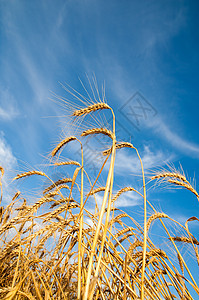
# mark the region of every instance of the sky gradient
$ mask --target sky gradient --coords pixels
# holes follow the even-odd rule
[[[96,77],[100,91],[105,81],[106,100],[116,113],[118,133],[118,140],[130,141],[139,149],[147,174],[172,162],[177,169],[181,164],[188,178],[196,179],[196,189],[198,185],[199,149],[198,119],[199,103],[198,99],[199,91],[198,76],[199,64],[199,22],[198,18],[199,2],[191,0],[159,1],[91,1],[36,0],[32,1],[18,0],[0,0],[0,6],[0,151],[0,163],[6,170],[4,179],[5,189],[10,192],[10,180],[17,172],[35,169],[42,169],[50,152],[59,140],[69,134],[69,129],[65,123],[67,112],[48,98],[53,98],[52,92],[70,99],[71,95],[64,90],[60,84],[68,84],[78,91],[85,93],[79,78],[89,87],[87,76],[92,79],[93,73]],[[161,210],[182,222],[192,216],[199,217],[198,200],[188,191],[161,188],[156,192],[151,188],[148,195],[150,199]],[[141,170],[134,154],[128,150],[118,153],[116,164],[116,186],[131,184],[136,178],[135,174]],[[138,204],[135,198],[129,195],[120,205],[131,209]]]

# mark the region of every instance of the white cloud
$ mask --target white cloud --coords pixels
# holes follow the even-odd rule
[[[24,72],[28,75],[26,77],[31,88],[35,96],[35,100],[36,100],[42,103],[43,101],[47,99],[49,93],[48,89],[48,85],[42,74],[38,68],[37,68],[36,64],[30,54],[24,49],[23,44],[19,39],[17,44],[16,47],[18,48],[18,52],[22,63],[24,68]]]
[[[3,194],[4,196],[9,194],[11,190],[9,185],[11,181],[12,177],[12,173],[16,168],[17,164],[17,160],[15,156],[13,155],[11,147],[8,145],[4,137],[2,131],[0,134],[0,166],[2,166],[3,167],[5,172],[2,180],[3,190]]]
[[[22,35],[19,26],[20,22],[17,23],[17,18],[20,18],[20,15],[24,8],[21,7],[13,2],[4,7],[4,16],[2,21],[4,30],[10,41],[10,46],[15,54],[15,59],[14,63],[20,67],[22,76],[24,77],[22,81],[26,80],[32,91],[35,98],[38,102],[42,103],[48,98],[50,83],[50,72],[46,71],[48,79],[45,74],[44,71],[48,65],[44,62],[48,61],[48,47],[47,47],[44,39],[40,41],[36,40],[35,43],[32,43],[33,40],[38,38],[38,34],[34,36],[34,29],[31,36]],[[5,68],[5,78],[13,75],[13,68],[11,69],[8,63],[9,68]],[[40,50],[39,54],[42,53],[42,56],[36,56],[38,49]],[[25,19],[23,14],[21,20],[22,24]],[[15,12],[14,15],[15,17],[13,19],[13,12]],[[10,64],[13,62],[11,60]],[[30,96],[31,99],[31,93]]]
[[[11,114],[7,111],[0,107],[0,118],[4,120],[9,120],[11,118]]]
[[[17,114],[17,113],[14,108],[15,107],[10,106],[6,109],[5,109],[1,107],[0,108],[0,119],[4,121],[11,121]]]
[[[0,119],[4,121],[10,121],[18,115],[19,113],[16,103],[16,102],[13,96],[9,90],[1,88],[0,91]]]
[[[173,145],[181,150],[183,150],[191,155],[193,153],[195,153],[198,157],[199,155],[199,145],[197,145],[186,140],[182,138],[168,128],[165,124],[161,124],[160,130],[164,133],[164,135]]]
[[[160,137],[166,139],[169,143],[171,145],[182,152],[183,152],[190,156],[194,155],[197,157],[199,157],[199,145],[193,143],[189,141],[188,141],[182,137],[180,137],[176,132],[175,134],[175,130],[170,129],[160,118],[157,118],[153,124],[152,122],[150,126],[153,127],[154,131],[160,135]]]
[[[139,195],[134,191],[129,191],[123,193],[115,200],[114,205],[115,208],[130,207],[131,207],[144,204],[143,203],[143,200],[141,196]],[[100,211],[101,207],[103,200],[103,192],[100,194],[95,194],[95,198],[99,209]],[[91,219],[87,218],[86,217],[85,221],[88,225],[93,226],[93,223]],[[94,214],[96,212],[94,207],[90,205],[89,206],[89,211]],[[113,196],[117,194],[118,190],[114,190],[112,194]],[[94,197],[92,195],[92,203],[95,203]],[[105,221],[105,217],[104,215],[104,219]]]
[[[128,172],[129,174],[136,173],[136,174],[141,172],[141,167],[140,162],[137,156],[135,151],[130,154],[126,150],[122,149],[123,150],[118,150],[116,155],[115,168],[116,172],[121,172],[126,174]],[[154,152],[148,147],[150,146],[144,146],[144,150],[142,154],[140,154],[143,165],[145,170],[159,166],[163,165],[169,161],[170,161],[172,157],[170,156],[166,156],[166,154],[159,150],[158,150]]]
[[[115,202],[115,206],[116,208],[125,207],[129,207],[138,205],[142,205],[143,202],[141,196],[139,196],[136,192],[132,191],[128,192],[126,192],[121,195]]]
[[[6,169],[11,170],[13,169],[13,165],[15,168],[17,161],[15,157],[12,152],[11,147],[7,144],[2,132],[1,131],[0,138],[0,162],[2,167]]]

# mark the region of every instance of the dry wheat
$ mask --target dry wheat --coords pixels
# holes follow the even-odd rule
[[[72,115],[77,117],[88,114],[95,111],[105,109],[111,109],[110,106],[109,106],[105,103],[96,103],[96,104],[88,106],[88,107],[78,110],[75,111]]]
[[[77,138],[73,136],[69,137],[68,137],[61,141],[52,152],[51,155],[54,157],[61,148],[65,145],[71,141],[77,140]]]
[[[79,163],[76,161],[68,161],[64,162],[58,162],[53,164],[57,166],[71,165],[75,165],[80,167],[81,166],[80,163]]]
[[[26,173],[18,174],[16,177],[15,176],[13,180],[17,180],[28,176],[37,175],[46,176],[45,173],[44,173],[40,171],[37,171],[33,170],[35,171],[24,172]]]
[[[111,138],[112,140],[113,138],[113,133],[109,130],[105,128],[92,128],[94,129],[89,129],[82,132],[81,136],[87,136],[91,134],[103,134]]]
[[[149,231],[150,226],[153,221],[159,218],[170,218],[164,213],[156,213],[151,216],[150,217],[147,222],[146,228],[147,226],[147,231]]]
[[[116,149],[126,148],[130,148],[135,149],[135,148],[131,143],[127,142],[124,142],[116,144]],[[112,148],[109,149],[105,150],[101,153],[105,156],[108,155],[112,152]]]
[[[44,188],[43,194],[45,194],[51,190],[55,188],[64,183],[68,183],[73,181],[72,180],[71,178],[65,178],[61,179],[57,181],[45,189]]]
[[[190,183],[186,184],[188,183],[182,182],[177,180],[169,179],[168,182],[181,186],[189,190],[194,194],[195,194],[199,201],[199,195],[196,190],[192,187]]]

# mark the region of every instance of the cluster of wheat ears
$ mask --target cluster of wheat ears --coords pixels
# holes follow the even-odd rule
[[[115,116],[111,107],[104,101],[92,102],[86,107],[75,109],[72,113],[72,118],[81,121],[94,115],[108,112],[112,115],[111,131],[105,127],[89,128],[82,131],[80,136],[69,136],[62,140],[51,153],[51,161],[53,166],[57,168],[69,168],[73,175],[54,181],[43,171],[33,170],[19,174],[13,179],[18,181],[24,178],[37,176],[43,180],[48,181],[49,185],[45,187],[41,196],[32,205],[17,192],[8,206],[0,208],[0,299],[46,299],[80,299],[84,300],[99,299],[108,300],[127,299],[197,299],[191,294],[199,295],[197,280],[184,258],[181,250],[187,246],[191,247],[195,256],[196,267],[199,263],[198,247],[199,243],[189,230],[188,225],[190,221],[199,221],[196,217],[189,218],[184,226],[171,219],[164,213],[156,211],[147,198],[146,191],[145,176],[141,159],[138,151],[130,142],[116,142]],[[113,193],[114,171],[116,151],[126,151],[121,148],[128,148],[135,152],[140,162],[142,173],[142,188],[141,192],[130,186],[124,187]],[[103,151],[104,160],[97,176],[91,179],[84,166],[84,148],[82,142],[85,136],[95,135],[104,136],[110,140],[111,146]],[[144,204],[143,226],[124,211],[115,208],[116,202],[128,192],[138,194]],[[189,190],[199,199],[199,195],[182,173],[166,171],[155,175],[150,179],[168,182],[174,185],[183,187]],[[150,224],[159,222],[166,234],[171,250],[167,253],[162,249],[157,248],[150,238]],[[81,151],[81,161],[57,159],[62,150],[71,143],[76,143]],[[165,224],[168,220],[177,224],[182,232],[182,236],[174,236]],[[104,186],[99,186],[100,179],[108,163]],[[88,201],[91,197],[96,206],[89,211]],[[95,201],[100,192],[102,201],[100,205]],[[146,215],[148,207],[154,212],[150,215]],[[5,170],[1,167],[0,172],[2,178]],[[88,191],[84,190],[85,185],[90,186]]]

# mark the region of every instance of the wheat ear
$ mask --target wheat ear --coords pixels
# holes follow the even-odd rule
[[[0,170],[2,174],[3,177],[4,174],[4,168],[0,166]]]
[[[53,164],[57,166],[71,165],[75,165],[80,167],[81,166],[79,162],[75,161],[68,161],[64,162],[58,162]]]
[[[72,116],[76,116],[77,117],[88,114],[95,111],[105,109],[110,109],[110,106],[105,103],[97,103],[93,105],[91,105],[83,109],[77,110],[72,114]]]
[[[24,172],[26,173],[19,174],[15,177],[14,178],[13,180],[18,180],[18,179],[33,175],[37,175],[46,176],[45,173],[44,173],[40,171],[37,171],[33,170],[35,171]]]
[[[72,182],[72,179],[70,178],[64,178],[62,179],[61,179],[57,181],[45,189],[44,188],[43,194],[45,194],[51,190],[59,185],[64,184],[62,183],[67,183]]]
[[[172,177],[175,178],[182,180],[184,182],[189,183],[184,175],[180,174],[181,173],[171,172],[162,172],[164,173],[160,173],[152,177],[151,176],[151,180],[163,178],[169,177],[172,178]]]
[[[178,236],[174,237],[169,238],[174,241],[188,243],[192,243],[193,241],[193,244],[199,245],[199,241],[195,238],[192,238],[192,241],[191,239],[186,237],[181,237]]]
[[[124,142],[116,144],[116,149],[126,148],[130,148],[135,149],[135,148],[131,143],[127,142]],[[111,153],[112,151],[112,147],[108,149],[103,151],[102,154],[105,156]]]
[[[112,202],[116,201],[119,196],[123,193],[129,191],[135,191],[136,193],[136,190],[134,188],[130,187],[127,187],[123,188],[117,192],[117,194],[113,196],[112,201]]]
[[[89,129],[82,132],[81,136],[87,136],[91,134],[103,134],[109,136],[112,140],[113,138],[113,133],[109,130],[105,128],[91,128],[93,129]]]
[[[52,152],[51,155],[54,157],[57,153],[63,146],[71,141],[76,140],[77,138],[73,136],[69,137],[68,137],[61,141]]]
[[[90,195],[96,194],[97,193],[101,191],[105,191],[105,187],[99,187],[95,189],[88,193],[87,196]]]
[[[168,218],[168,216],[164,213],[156,213],[151,216],[149,218],[147,222],[146,229],[147,227],[147,231],[148,231],[153,220],[155,220],[159,218]]]
[[[195,194],[199,201],[199,195],[196,190],[192,187],[190,183],[181,182],[177,180],[169,179],[168,182],[181,186],[189,190],[194,194]]]

